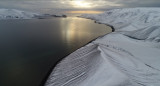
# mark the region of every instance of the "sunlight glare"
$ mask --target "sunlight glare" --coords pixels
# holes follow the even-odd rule
[[[88,2],[83,0],[75,0],[71,2],[72,6],[73,6],[77,8],[91,8],[92,6],[90,5],[92,4]]]

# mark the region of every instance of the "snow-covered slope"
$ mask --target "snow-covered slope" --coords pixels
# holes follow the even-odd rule
[[[18,10],[14,9],[0,9],[0,19],[31,19],[38,15],[40,14],[34,13],[23,11]]]
[[[82,15],[82,17],[96,20],[98,22],[110,25],[114,27],[115,32],[109,34],[97,39],[89,44],[79,49],[70,55],[65,58],[54,68],[45,85],[46,86],[160,86],[160,8],[126,8],[124,9],[118,9],[110,10],[102,14],[94,15]]]
[[[142,40],[147,40],[159,42],[160,40],[160,8],[131,8],[127,9],[127,8],[125,9],[118,9],[110,10],[102,14],[96,15],[88,15],[86,14],[81,16],[81,17],[93,19],[97,21],[98,22],[106,24],[113,26],[116,31],[123,31],[123,34],[125,34],[131,37],[136,38]]]

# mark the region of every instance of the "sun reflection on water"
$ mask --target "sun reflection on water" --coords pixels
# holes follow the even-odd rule
[[[65,25],[66,29],[62,31],[62,33],[67,43],[67,44],[71,44],[71,43],[76,41],[77,40],[78,40],[84,36],[89,35],[89,33],[83,32],[86,30],[82,30],[85,28],[83,27],[87,25],[81,26],[79,26],[78,23],[81,23],[77,21],[81,19],[77,18],[74,18],[74,19],[68,22],[68,23],[67,25],[65,21],[60,23],[63,25]]]
[[[64,18],[66,19],[62,19],[65,21],[61,21],[61,26],[66,26],[64,27],[66,28],[61,30],[62,37],[63,35],[62,39],[65,40],[66,44],[69,46],[73,46],[74,42],[76,45],[77,41],[79,44],[86,43],[88,43],[88,41],[86,40],[96,38],[99,34],[99,36],[102,35],[103,35],[111,31],[107,29],[105,29],[106,27],[106,25],[95,24],[93,27],[94,21],[86,20],[88,19],[74,18]]]

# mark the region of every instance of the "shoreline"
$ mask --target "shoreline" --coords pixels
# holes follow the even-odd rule
[[[48,78],[49,78],[49,75],[52,73],[53,69],[57,66],[57,64],[61,63],[61,61],[63,61],[63,59],[65,59],[68,56],[74,52],[75,52],[76,50],[70,53],[71,53],[63,57],[60,60],[56,62],[54,66],[49,70],[49,72],[47,73],[46,77],[42,80],[42,83],[40,84],[40,86],[44,86]],[[111,28],[112,31],[110,33],[107,33],[108,34],[103,35],[96,38],[90,41],[88,43],[82,46],[83,47],[91,43],[91,42],[95,41],[96,39],[103,37],[106,35],[112,33],[113,30],[115,29],[109,26],[109,25],[103,24],[103,25],[106,25],[106,27],[109,26]],[[97,22],[94,22],[95,20],[89,19],[90,20],[93,21],[94,23],[97,23],[97,24],[102,24],[102,23],[97,23]],[[81,17],[72,17],[72,18],[81,18]],[[82,19],[88,19],[88,18],[82,18]],[[81,48],[81,47],[80,47]],[[78,50],[78,49],[77,50]]]
[[[103,14],[95,15],[85,15],[81,17],[88,18],[105,24],[111,26],[112,31],[118,30],[118,33],[111,33],[102,37],[102,38],[94,40],[94,41],[83,47],[78,51],[76,51],[67,57],[59,63],[56,69],[52,71],[53,73],[48,80],[46,86],[50,86],[50,84],[55,85],[62,85],[66,84],[70,85],[74,85],[78,83],[81,86],[88,86],[107,85],[111,85],[115,86],[120,85],[131,85],[135,86],[146,85],[151,85],[160,86],[160,73],[159,68],[160,59],[156,56],[160,56],[159,47],[156,47],[155,42],[158,46],[160,40],[159,25],[159,18],[160,11],[156,9],[140,8],[128,8],[124,9],[117,9],[108,11]],[[98,46],[92,50],[90,54],[86,54],[82,52],[82,56],[78,54],[82,50],[94,46]],[[85,72],[84,77],[83,75],[79,77],[79,72],[76,71],[80,71],[80,74]],[[94,57],[97,62],[90,62]],[[95,66],[95,64],[100,64],[100,66]],[[76,58],[75,53],[79,56]],[[87,68],[85,70],[82,65]],[[107,83],[103,81],[109,80]],[[74,81],[81,81],[79,83]],[[142,40],[136,40],[140,38]],[[100,59],[103,62],[99,62]],[[63,71],[60,73],[57,71]],[[114,82],[119,81],[121,82]],[[111,77],[108,76],[113,76]]]

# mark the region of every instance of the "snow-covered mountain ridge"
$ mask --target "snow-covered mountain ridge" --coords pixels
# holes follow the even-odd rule
[[[30,12],[18,10],[16,9],[0,9],[0,20],[13,19],[42,19],[54,17],[66,17],[66,15],[60,14],[42,14]]]
[[[102,14],[96,15],[89,15],[85,14],[81,16],[81,17],[93,19],[100,23],[102,23],[110,25],[114,27],[115,31],[120,31],[124,33],[122,34],[129,35],[127,36],[132,37],[141,40],[148,40],[153,41],[160,42],[160,8],[127,8],[123,9],[116,9],[107,11]]]
[[[123,9],[115,9],[104,12],[106,13],[93,15],[94,14],[86,14],[81,16],[81,17],[93,19],[97,22],[107,24],[113,26],[116,31],[108,34],[103,37],[99,38],[74,52],[65,58],[54,68],[47,81],[45,86],[160,86],[160,8],[125,8]]]
[[[40,14],[37,13],[34,13],[30,12],[22,11],[14,9],[0,9],[0,19],[31,19]]]
[[[159,24],[160,18],[160,9],[158,8],[125,8],[123,9],[115,9],[107,11],[101,14],[95,15],[85,14],[81,16],[81,17],[93,19],[97,21],[98,22],[111,25],[117,30],[117,29],[121,29],[126,27],[131,24],[131,25],[135,25],[135,28],[138,29],[143,28],[157,24]],[[127,28],[124,30],[136,30],[134,29],[127,29]],[[136,27],[137,26],[139,27]]]

